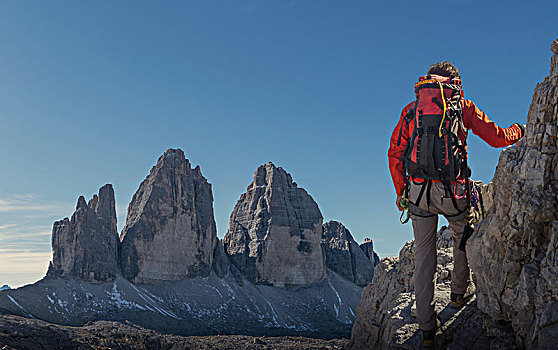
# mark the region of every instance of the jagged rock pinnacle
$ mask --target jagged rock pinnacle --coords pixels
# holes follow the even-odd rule
[[[360,286],[364,286],[371,282],[374,270],[374,253],[372,253],[372,261],[354,240],[349,230],[341,223],[337,221],[330,221],[323,224],[322,245],[325,254],[327,267],[340,275],[346,279]]]
[[[74,214],[70,221],[68,218],[54,223],[52,234],[52,242],[53,256],[47,275],[52,276],[74,276],[89,281],[95,282],[110,281],[115,279],[119,269],[118,264],[118,237],[116,225],[116,216],[114,192],[112,185],[108,184],[99,189],[99,196],[95,195],[87,205],[84,196],[79,197]]]
[[[199,167],[193,170],[181,149],[168,149],[160,158],[134,195],[129,207],[125,226],[121,235],[121,261],[123,275],[132,282],[143,283],[172,280],[179,280],[190,277],[208,275],[212,267],[214,250],[217,243],[216,228],[213,213],[213,198],[211,186],[203,176]]]

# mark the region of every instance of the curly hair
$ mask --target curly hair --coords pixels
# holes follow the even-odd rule
[[[434,74],[447,77],[460,77],[460,74],[458,69],[451,62],[447,61],[442,61],[444,62],[438,62],[430,66],[429,70],[428,70],[427,74]]]

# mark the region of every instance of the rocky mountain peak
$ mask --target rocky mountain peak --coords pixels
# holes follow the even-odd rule
[[[128,209],[126,224],[121,235],[121,259],[123,275],[132,282],[141,283],[150,283],[159,281],[174,280],[209,274],[213,263],[214,250],[217,243],[216,228],[213,213],[213,198],[211,186],[202,174],[200,168],[193,169],[181,149],[168,149],[158,160],[133,197]]]
[[[189,170],[191,169],[191,165],[188,159],[186,159],[184,152],[180,149],[176,149],[168,148],[164,153],[164,154],[159,157],[157,163],[153,168],[172,167],[183,167]]]
[[[116,225],[116,217],[114,191],[112,185],[108,184],[99,189],[99,195],[94,195],[88,205],[83,195],[78,198],[76,209],[70,220],[66,218],[54,223],[52,235],[53,258],[49,267],[48,276],[72,276],[95,282],[110,281],[115,279],[118,271],[118,237]]]
[[[349,230],[340,222],[333,220],[323,223],[323,237],[327,240],[335,239],[344,243],[345,245],[345,242],[354,241],[354,240]]]
[[[116,212],[114,191],[111,185],[107,184],[99,189],[99,195],[94,195],[88,206],[95,210],[99,218],[109,221],[116,227],[116,218],[111,213]]]
[[[225,249],[232,263],[246,275],[249,280],[258,283],[267,283],[279,286],[288,285],[304,285],[321,281],[325,276],[325,262],[321,247],[322,225],[323,218],[317,204],[305,190],[296,186],[291,177],[286,171],[270,162],[257,168],[254,174],[254,179],[237,203],[230,218],[229,229],[224,239]]]
[[[373,252],[371,260],[355,241],[350,232],[343,224],[337,221],[330,221],[323,224],[322,241],[322,246],[326,259],[326,264],[328,268],[350,281],[358,285],[363,286],[367,285],[372,280],[375,264]]]
[[[293,181],[291,175],[287,173],[284,169],[280,167],[276,167],[272,162],[268,162],[267,164],[259,166],[254,173],[254,179],[248,188],[248,190],[256,186],[271,186],[294,187],[298,186]]]
[[[374,247],[373,242],[370,238],[366,237],[361,245],[360,243],[360,247],[368,258],[369,259],[373,262],[374,266],[375,266],[379,263],[380,259],[376,252],[374,251]]]
[[[84,208],[88,207],[88,205],[84,197],[85,196],[80,196],[78,199],[76,206],[76,210],[79,210],[80,208]]]
[[[91,198],[87,204],[87,206],[91,208],[95,208],[97,206],[99,199],[98,195],[96,194],[94,194],[92,198]],[[78,200],[79,202],[79,199]]]
[[[159,159],[134,195],[130,204],[120,246],[121,276],[111,279],[118,271],[116,222],[114,196],[111,186],[104,186],[86,204],[85,197],[80,197],[73,216],[56,223],[53,232],[54,259],[48,274],[56,277],[75,276],[79,278],[47,278],[27,287],[0,293],[0,308],[2,312],[74,326],[97,320],[121,321],[126,320],[160,331],[192,335],[253,333],[261,335],[302,335],[321,337],[347,336],[362,289],[336,274],[326,274],[324,256],[320,243],[322,236],[322,216],[316,203],[308,193],[294,184],[289,174],[270,163],[258,168],[248,191],[242,195],[231,217],[231,225],[226,238],[228,255],[217,238],[213,214],[211,186],[202,175],[200,167],[192,168],[181,150],[168,150]],[[103,232],[111,232],[113,241],[102,241]],[[269,284],[280,287],[295,285],[305,288],[270,288]],[[92,284],[82,279],[95,282],[105,280],[110,283]],[[231,266],[228,257],[232,257],[238,269]],[[51,334],[53,328],[49,326],[45,333]],[[103,248],[113,253],[110,258]]]

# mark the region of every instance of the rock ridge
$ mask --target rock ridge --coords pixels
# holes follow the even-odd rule
[[[108,184],[99,189],[99,194],[94,196],[87,204],[84,197],[80,196],[77,201],[76,210],[70,219],[66,218],[54,223],[52,233],[53,258],[49,265],[47,276],[72,276],[93,282],[113,281],[119,273],[118,254],[118,239],[114,191],[112,185]]]
[[[222,241],[217,238],[213,210],[213,198],[211,186],[202,174],[199,166],[193,168],[181,149],[168,149],[157,161],[139,187],[129,204],[125,226],[119,238],[116,229],[116,212],[112,185],[103,186],[88,203],[82,195],[78,198],[75,211],[71,221],[67,218],[54,224],[52,241],[53,258],[48,276],[72,276],[92,281],[112,281],[118,274],[134,283],[156,283],[208,275],[212,270],[221,277],[228,273],[232,260],[233,273],[254,283],[269,284],[279,287],[307,285],[322,281],[327,276],[326,251],[331,262],[344,253],[348,259],[347,271],[343,270],[342,264],[330,263],[331,269],[354,283],[363,286],[370,282],[374,264],[366,254],[374,254],[371,241],[360,248],[346,228],[340,223],[328,223],[322,227],[323,218],[317,204],[308,193],[297,185],[286,171],[270,162],[257,168],[253,176],[253,181],[239,200],[232,214],[228,233]],[[346,250],[341,255],[329,254],[338,248]],[[110,237],[106,242],[99,241],[99,237]]]
[[[371,282],[374,270],[374,253],[372,253],[372,260],[367,256],[365,252],[356,242],[347,228],[341,223],[333,220],[323,224],[322,243],[326,261],[326,266],[330,269],[346,279],[360,286],[364,286]]]

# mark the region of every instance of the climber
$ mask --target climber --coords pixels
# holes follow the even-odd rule
[[[453,230],[453,266],[450,306],[458,309],[470,299],[465,294],[469,283],[470,272],[465,252],[458,249],[463,233],[473,231],[468,222],[471,195],[470,170],[467,165],[466,138],[469,129],[492,147],[504,147],[515,143],[524,136],[526,126],[517,123],[505,129],[498,126],[470,100],[463,99],[459,70],[448,61],[432,64],[425,76],[421,77],[415,85],[416,100],[408,104],[403,110],[391,137],[388,153],[390,171],[397,195],[396,204],[401,212],[408,206],[415,239],[414,248],[415,263],[414,276],[414,285],[416,297],[417,318],[424,346],[433,346],[435,334],[441,323],[434,310],[434,276],[436,269],[436,235],[438,214],[444,215]]]

